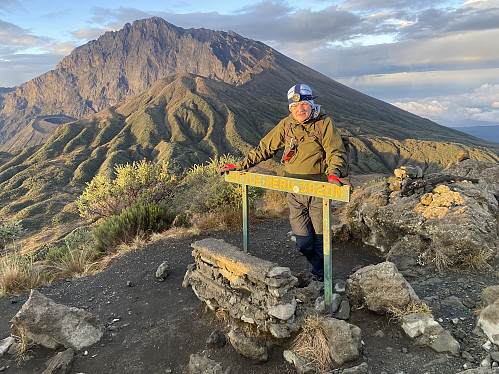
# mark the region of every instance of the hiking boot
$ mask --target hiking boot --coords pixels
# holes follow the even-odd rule
[[[313,285],[319,292],[320,296],[324,294],[324,276],[314,275],[310,278],[309,283],[309,285]]]
[[[324,282],[324,276],[316,275],[314,275],[310,278],[309,282],[315,281],[316,282]]]

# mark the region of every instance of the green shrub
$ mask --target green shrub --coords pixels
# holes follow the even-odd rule
[[[165,203],[156,204],[156,202],[148,205],[135,204],[130,207],[123,210],[119,215],[110,217],[102,224],[93,231],[95,242],[95,249],[100,253],[104,253],[112,251],[118,245],[124,243],[130,243],[134,238],[138,237],[147,238],[151,233],[164,231],[170,227],[175,217],[168,209]]]
[[[67,246],[62,243],[57,243],[59,244],[52,243],[47,246],[45,256],[44,254],[44,259],[46,263],[46,264],[50,265],[54,264],[69,254],[70,250]]]
[[[59,261],[59,259],[64,258],[71,251],[78,250],[82,250],[87,247],[92,247],[94,239],[92,231],[90,228],[82,226],[74,230],[64,238],[54,242],[44,245],[29,254],[34,261],[46,261],[49,265]]]
[[[167,202],[171,200],[177,184],[175,176],[170,173],[166,162],[157,163],[143,161],[130,164],[116,166],[116,179],[112,180],[104,176],[100,175],[95,176],[89,184],[83,194],[78,198],[77,203],[80,215],[85,216],[90,216],[95,215],[103,217],[108,217],[119,214],[125,209],[135,204],[149,205],[155,203]]]
[[[205,165],[194,165],[188,172],[182,183],[183,188],[181,205],[193,212],[203,214],[216,213],[221,214],[239,212],[242,206],[242,186],[238,184],[226,182],[223,176],[220,175],[220,166],[226,163],[235,164],[235,158],[227,155],[216,159],[211,159],[209,163]],[[248,188],[248,198],[250,207],[255,207],[258,200],[263,195],[265,190],[260,188]]]
[[[86,227],[79,227],[69,234],[63,239],[51,244],[47,245],[44,251],[40,251],[36,254],[38,259],[43,254],[44,268],[49,276],[54,280],[58,280],[68,278],[77,278],[95,273],[98,269],[98,261],[101,255],[93,246],[94,241],[92,231]]]
[[[4,221],[0,218],[0,249],[4,249],[8,243],[12,242],[21,237],[24,230],[21,224],[21,221],[17,220],[8,221]]]
[[[77,228],[67,235],[64,239],[65,244],[71,249],[75,249],[85,245],[93,242],[94,238],[93,236],[92,229],[83,226]]]

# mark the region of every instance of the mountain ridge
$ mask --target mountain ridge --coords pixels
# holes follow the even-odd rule
[[[157,16],[125,25],[121,30],[106,32],[97,39],[76,48],[52,70],[23,84],[8,92],[0,93],[0,151],[11,151],[39,144],[47,140],[49,135],[36,132],[36,121],[38,116],[79,119],[112,106],[144,91],[159,79],[178,73],[190,73],[231,84],[261,97],[263,101],[278,98],[285,103],[287,89],[295,83],[304,82],[312,87],[320,103],[329,108],[330,115],[353,135],[373,135],[390,136],[399,140],[406,138],[419,138],[423,140],[465,141],[472,145],[482,145],[495,146],[449,128],[441,126],[347,87],[295,61],[260,42],[245,38],[231,31],[223,32],[204,29],[184,29],[173,25]]]
[[[0,216],[23,220],[29,243],[22,243],[27,248],[36,247],[61,237],[85,222],[79,216],[75,201],[96,174],[113,177],[116,165],[143,161],[168,161],[172,171],[179,174],[197,164],[202,164],[226,154],[242,157],[283,117],[288,114],[287,104],[278,99],[269,98],[262,104],[258,95],[254,95],[239,87],[188,73],[179,73],[157,81],[151,88],[117,105],[79,120],[61,125],[44,144],[24,149],[16,154],[0,152]],[[472,158],[499,162],[498,155],[488,149],[447,142],[425,141],[414,139],[396,140],[388,137],[360,135],[352,137],[351,170],[354,175],[369,173],[389,175],[398,165],[419,165],[428,173],[439,170],[452,161],[460,150],[468,152]],[[264,169],[280,172],[279,155],[261,164]],[[347,130],[340,127],[341,134],[348,134]]]
[[[409,164],[420,166],[427,174],[439,170],[454,160],[459,151],[466,151],[476,160],[499,162],[498,148],[486,147],[489,143],[453,129],[444,127],[344,86],[258,42],[251,41],[231,32],[223,33],[201,29],[184,30],[156,18],[134,22],[118,32],[111,32],[75,51],[54,70],[27,83],[4,95],[0,108],[0,135],[5,142],[0,148],[0,217],[23,219],[29,238],[25,248],[40,246],[60,237],[82,224],[74,201],[97,173],[112,177],[116,165],[145,160],[154,162],[165,160],[176,173],[181,174],[193,166],[227,154],[241,158],[281,119],[289,114],[286,92],[296,82],[307,82],[318,96],[316,100],[335,121],[341,134],[351,136],[351,169],[353,174],[391,174],[394,168]],[[162,58],[179,63],[188,59],[209,76],[181,71],[156,79],[148,69]],[[174,40],[180,32],[185,38],[169,43],[171,54],[153,55],[154,47],[162,44],[150,35],[167,33]],[[151,62],[143,66],[127,53],[101,47],[115,42],[119,45],[131,43],[136,52]],[[199,59],[193,59],[195,52],[177,54],[176,48],[180,45],[205,51]],[[264,162],[263,167],[278,173],[280,166],[278,154],[275,159]],[[104,95],[97,100],[92,98],[104,88],[116,96]],[[113,66],[128,72],[122,78],[113,70]],[[71,65],[72,58],[85,69]],[[123,90],[114,92],[110,87],[119,87]],[[159,75],[157,65],[152,71]],[[216,49],[218,54],[207,53]],[[148,34],[151,24],[154,31]]]
[[[261,50],[270,48],[258,42],[251,42],[233,33],[216,32],[204,29],[182,29],[156,17],[125,25],[120,31],[107,32],[97,39],[76,48],[58,64],[56,68],[17,87],[12,91],[3,94],[0,115],[0,143],[4,144],[38,115],[64,115],[77,118],[103,110],[145,90],[160,78],[179,72],[189,72],[236,84],[241,80],[249,79],[248,75],[260,56],[267,55]],[[225,69],[223,62],[209,50],[223,44],[224,37],[228,46],[238,46],[227,51],[234,58],[227,60]],[[244,49],[249,43],[252,54]],[[237,70],[232,60],[240,62]],[[28,142],[28,146],[37,144]],[[1,146],[1,150],[10,150]]]

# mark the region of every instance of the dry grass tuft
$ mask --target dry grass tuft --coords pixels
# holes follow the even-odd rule
[[[388,312],[391,316],[391,320],[397,322],[401,320],[404,315],[415,313],[422,314],[426,314],[433,318],[432,312],[430,307],[423,301],[410,300],[412,301],[403,308],[393,306],[388,309]]]
[[[69,251],[67,255],[55,261],[53,265],[49,268],[52,272],[56,271],[57,279],[76,279],[94,274],[98,271],[99,263],[96,257],[96,254],[90,246],[86,248]]]
[[[493,260],[494,256],[494,252],[487,248],[476,250],[462,251],[465,253],[460,253],[452,252],[448,249],[440,245],[436,245],[434,244],[422,254],[423,263],[434,264],[440,273],[451,268],[461,271],[477,270],[490,268],[489,261]]]
[[[13,336],[17,344],[17,349],[14,355],[14,358],[18,366],[26,359],[27,354],[35,344],[33,340],[27,337],[24,329],[17,327],[17,334]]]
[[[0,297],[3,297],[7,295],[16,295],[30,289],[35,288],[46,283],[44,278],[35,267],[32,260],[28,260],[28,259],[19,254],[9,254],[0,258]]]
[[[434,264],[439,271],[441,272],[451,267],[455,263],[443,247],[435,245],[433,245],[424,252],[422,257],[425,263]]]
[[[215,312],[215,316],[218,321],[223,322],[225,323],[230,321],[230,317],[228,311],[224,310],[225,309],[218,308]]]
[[[468,254],[464,257],[463,262],[466,266],[474,270],[490,268],[489,262],[493,257],[495,253],[491,250],[486,248],[482,248],[475,253]]]
[[[320,324],[321,319],[317,316],[308,316],[305,320],[302,330],[291,347],[290,350],[295,353],[310,360],[319,372],[326,372],[330,370],[334,367],[334,361],[332,360],[326,336],[325,336]]]
[[[207,213],[199,217],[195,223],[195,226],[201,231],[207,231],[220,229],[233,228],[237,228],[242,227],[242,217],[240,212],[236,212],[228,211],[229,212],[213,213]]]

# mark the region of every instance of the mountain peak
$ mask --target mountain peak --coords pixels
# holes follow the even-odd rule
[[[0,92],[0,151],[14,150],[14,145],[32,146],[48,138],[50,126],[45,126],[45,136],[36,133],[41,126],[36,126],[37,117],[78,119],[116,105],[147,90],[158,80],[179,73],[189,73],[216,81],[224,82],[243,89],[264,101],[275,100],[282,101],[285,108],[287,90],[294,84],[304,82],[311,86],[320,99],[320,103],[342,126],[353,134],[379,134],[381,128],[385,136],[392,132],[397,139],[410,138],[426,139],[441,135],[443,140],[454,140],[457,132],[442,127],[349,88],[279,53],[263,43],[243,37],[231,31],[223,32],[200,28],[184,29],[171,24],[158,16],[127,23],[120,31],[106,32],[98,38],[75,49],[59,63],[55,69],[9,91]],[[478,144],[474,138],[469,137],[470,144]],[[18,135],[27,138],[10,140]],[[28,127],[31,131],[21,131]]]
[[[119,31],[106,32],[98,38],[76,48],[58,64],[56,68],[18,87],[14,91],[0,93],[0,150],[11,150],[3,145],[40,115],[62,115],[74,118],[81,118],[86,115],[97,112],[114,105],[145,90],[158,80],[171,74],[187,72],[236,85],[246,83],[250,78],[250,74],[257,74],[262,71],[261,61],[267,59],[271,49],[263,44],[242,37],[233,32],[229,33],[204,29],[185,29],[176,26],[158,17],[153,17],[128,23]]]

